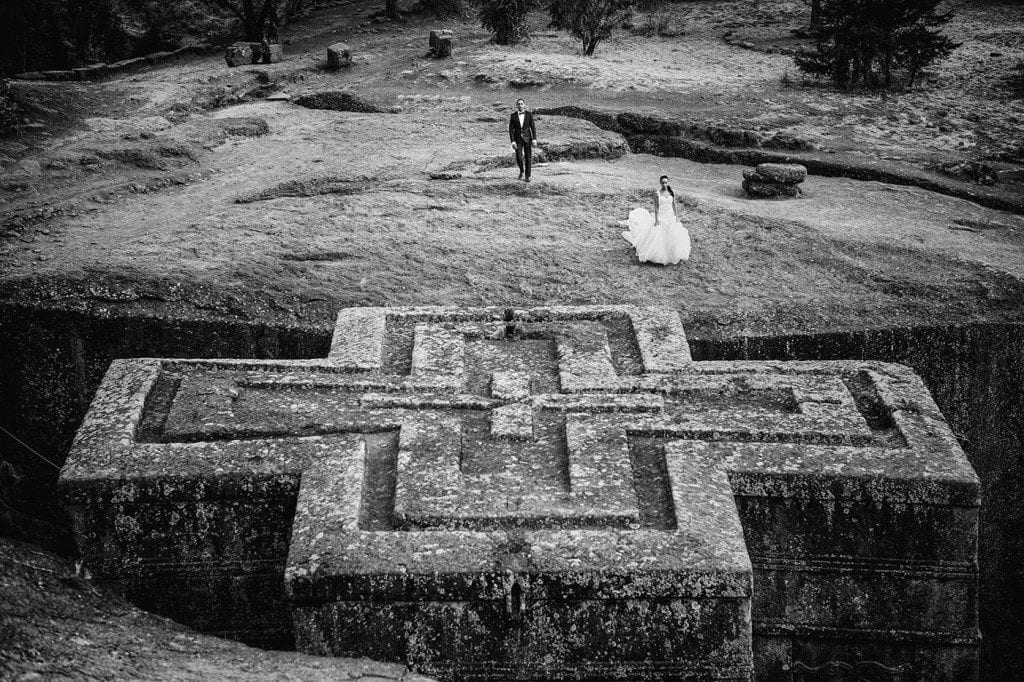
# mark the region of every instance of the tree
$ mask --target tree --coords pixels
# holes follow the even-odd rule
[[[137,55],[180,47],[182,39],[198,37],[213,41],[224,40],[235,27],[232,18],[240,20],[247,40],[260,43],[264,35],[273,42],[277,28],[303,7],[303,0],[127,0],[0,0],[0,76],[35,70],[66,69],[93,61],[110,62]]]
[[[958,45],[941,33],[942,27],[953,17],[951,12],[940,13],[937,8],[943,0],[821,0],[819,26],[814,32],[815,48],[813,52],[795,57],[796,65],[807,73],[827,77],[841,88],[860,86],[873,87],[892,87],[898,74],[905,75],[908,86],[913,84],[925,66],[950,54]]]
[[[808,0],[810,7],[810,20],[809,29],[813,32],[819,30],[821,26],[821,8],[822,0]]]
[[[460,16],[464,15],[464,9],[462,0],[419,0],[417,3],[421,11],[438,18],[448,18]]]
[[[499,44],[506,45],[515,44],[528,35],[529,26],[526,20],[529,12],[535,7],[535,0],[481,0],[479,7],[478,16],[482,26],[494,35],[494,41]]]
[[[77,62],[87,62],[94,58],[102,61],[104,54],[117,51],[116,38],[119,26],[119,20],[109,0],[65,0],[64,4],[65,21],[68,28],[68,34]]]
[[[627,11],[633,5],[632,0],[551,0],[550,11],[552,24],[566,28],[573,36],[582,41],[584,54],[592,56],[599,42],[610,36],[615,28],[622,23]]]
[[[212,0],[215,4],[226,9],[237,17],[241,22],[247,41],[259,42],[268,37],[272,40],[276,39],[277,29],[280,23],[280,19],[278,11],[278,0]]]

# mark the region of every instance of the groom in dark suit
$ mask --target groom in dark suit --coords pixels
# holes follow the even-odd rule
[[[532,113],[525,109],[525,101],[519,98],[516,102],[516,111],[511,114],[509,125],[509,133],[511,145],[515,153],[519,171],[519,179],[523,179],[527,182],[531,182],[532,151],[537,135]]]

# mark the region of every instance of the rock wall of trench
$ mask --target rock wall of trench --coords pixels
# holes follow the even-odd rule
[[[0,499],[0,535],[36,543],[58,552],[69,552],[72,544],[55,494],[58,469],[29,451],[28,447],[57,465],[62,465],[74,434],[111,360],[120,357],[178,357],[301,358],[327,355],[331,329],[266,325],[222,320],[206,320],[138,315],[101,315],[0,304],[0,427],[11,433],[0,430]]]

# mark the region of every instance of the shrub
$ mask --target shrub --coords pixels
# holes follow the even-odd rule
[[[128,54],[142,54],[159,51],[182,44],[190,39],[200,41],[208,39],[225,40],[230,37],[234,22],[229,19],[226,11],[201,0],[179,0],[173,3],[168,3],[161,0],[146,0],[133,4],[134,10],[125,17],[125,24],[144,27],[144,32],[136,35]]]
[[[941,29],[953,17],[950,12],[940,13],[937,8],[943,0],[821,0],[818,23],[813,32],[816,47],[810,53],[799,55],[794,59],[800,69],[810,74],[829,78],[842,89],[859,86],[876,87],[891,87],[899,73],[904,74],[908,85],[912,85],[924,67],[948,55],[958,45],[942,34]]]
[[[639,24],[646,19],[646,15],[638,14],[635,6],[629,8],[623,13],[620,25],[622,29],[636,33],[640,33],[643,27]]]
[[[632,4],[632,0],[552,0],[550,7],[552,24],[568,29],[573,36],[582,41],[584,53],[589,56],[593,54],[596,47],[600,41],[610,36],[617,25],[621,24]]]
[[[684,31],[683,23],[674,19],[670,11],[666,9],[662,9],[645,14],[639,22],[634,22],[632,29],[634,33],[650,37],[656,36],[671,37],[682,35]]]
[[[526,20],[529,12],[535,7],[535,0],[481,0],[478,15],[482,26],[494,35],[494,41],[499,44],[506,45],[516,44],[529,34],[529,26]]]
[[[277,27],[280,25],[282,17],[279,5],[279,0],[212,0],[210,4],[224,9],[234,15],[239,20],[246,40],[258,42],[268,35],[276,36]]]
[[[414,11],[424,12],[437,17],[444,18],[459,16],[463,15],[465,9],[462,0],[419,0],[414,6]]]
[[[571,3],[567,0],[549,0],[548,8],[550,20],[548,27],[567,30],[569,29],[569,19],[565,12],[569,9]],[[624,24],[630,18],[624,14]]]

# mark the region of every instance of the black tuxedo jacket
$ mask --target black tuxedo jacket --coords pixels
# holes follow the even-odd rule
[[[520,125],[518,112],[513,112],[510,117],[509,128],[510,142],[515,143],[523,142],[527,144],[537,139],[536,130],[532,114],[529,110],[524,113],[524,120],[522,125]]]

